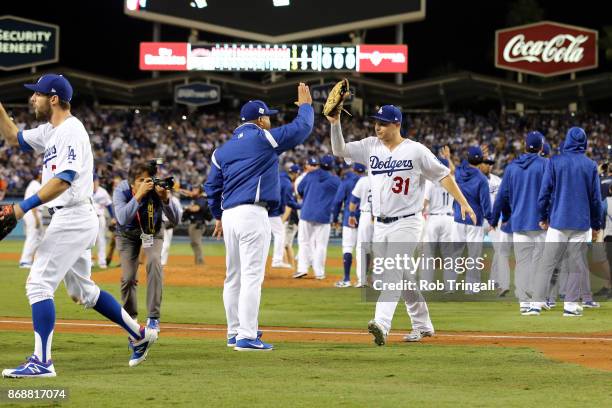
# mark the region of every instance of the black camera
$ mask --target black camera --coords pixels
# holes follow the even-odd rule
[[[158,186],[167,190],[172,190],[174,186],[175,182],[174,181],[174,177],[171,176],[166,178],[159,178],[154,176],[153,175],[152,180],[155,186]]]
[[[154,179],[157,172],[157,166],[163,164],[163,159],[159,158],[157,158],[150,160],[147,164],[147,171]]]

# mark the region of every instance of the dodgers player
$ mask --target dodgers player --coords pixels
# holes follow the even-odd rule
[[[164,212],[162,215],[163,229],[163,241],[160,260],[162,266],[166,266],[168,262],[170,248],[172,241],[175,224],[171,224]],[[182,220],[183,209],[179,198],[175,196],[172,192],[170,195],[170,199],[173,203],[174,208],[178,209],[178,215],[177,219]]]
[[[35,207],[32,211],[25,214],[23,219],[25,224],[25,233],[26,237],[19,264],[19,268],[29,269],[32,265],[34,256],[42,238],[44,232],[43,228],[41,211]],[[41,173],[37,172],[36,177],[30,181],[26,189],[24,198],[27,198],[37,193],[41,187]]]
[[[105,188],[100,186],[99,177],[94,174],[94,183],[93,202],[99,222],[99,228],[96,243],[98,254],[98,266],[102,269],[107,269],[106,256],[106,233],[107,225],[105,212],[108,211],[111,217],[111,223],[113,226],[116,222],[114,218],[114,213],[112,204],[112,200],[109,193]]]
[[[271,266],[274,268],[282,268],[291,269],[292,265],[283,261],[285,250],[286,226],[292,210],[299,207],[293,196],[293,186],[290,177],[284,170],[279,173],[280,195],[280,200],[277,206],[269,211],[269,215],[272,233],[274,241],[273,256]]]
[[[128,331],[133,351],[129,364],[134,367],[145,359],[150,347],[157,340],[157,332],[141,326],[126,313],[112,295],[100,289],[91,279],[91,249],[95,242],[98,230],[98,221],[92,204],[93,184],[93,157],[88,134],[83,125],[70,111],[70,101],[73,93],[71,85],[64,76],[53,74],[45,74],[34,84],[26,84],[26,88],[34,92],[30,100],[38,119],[47,122],[34,129],[19,131],[0,103],[0,133],[9,145],[44,155],[43,165],[42,186],[38,193],[15,205],[15,214],[18,219],[45,202],[53,216],[41,242],[26,282],[26,292],[31,306],[35,341],[34,353],[18,368],[2,370],[3,377],[23,378],[56,377],[56,372],[50,355],[55,322],[54,292],[63,280],[69,295],[75,302],[95,310]]]
[[[370,263],[372,252],[371,244],[373,239],[373,223],[371,206],[372,198],[369,177],[360,177],[351,193],[351,197],[349,207],[349,225],[354,227],[357,226],[356,269],[357,280],[355,287],[363,287],[367,286],[367,270]],[[357,214],[359,214],[359,218],[357,220]]]
[[[247,102],[241,109],[240,116],[244,123],[236,128],[231,138],[223,145],[213,152],[211,170],[205,185],[211,211],[216,220],[213,236],[224,237],[226,249],[226,265],[227,269],[223,295],[228,327],[227,346],[239,351],[263,351],[272,350],[273,346],[260,340],[261,334],[258,330],[258,316],[262,285],[270,242],[271,232],[267,208],[276,206],[280,200],[278,155],[304,142],[312,130],[314,119],[311,97],[308,86],[301,82],[298,87],[298,115],[290,124],[271,129],[270,117],[279,111],[269,109],[264,102],[257,100]]]
[[[343,261],[344,271],[344,279],[335,283],[335,287],[343,288],[351,286],[350,279],[350,271],[352,264],[352,252],[356,245],[358,232],[356,227],[349,224],[350,215],[349,210],[351,194],[358,180],[363,177],[366,168],[363,164],[355,163],[352,169],[356,172],[347,171],[345,174],[341,184],[337,191],[334,201],[333,208],[333,219],[335,224],[337,224],[340,211],[343,207],[342,240]],[[359,218],[358,211],[354,217]]]
[[[460,212],[463,217],[469,215],[475,222],[476,216],[449,173],[449,169],[442,165],[428,149],[420,143],[407,139],[403,139],[400,133],[402,117],[401,111],[393,105],[384,105],[374,114],[376,137],[369,137],[358,141],[347,143],[343,139],[339,114],[335,117],[327,117],[331,124],[331,137],[332,151],[338,156],[351,159],[359,163],[367,163],[372,195],[372,213],[376,220],[374,227],[374,243],[382,248],[381,253],[385,255],[391,242],[405,242],[408,248],[408,253],[411,257],[420,237],[423,223],[421,215],[425,180],[440,182],[460,204]],[[368,330],[374,337],[375,344],[384,345],[391,326],[392,319],[400,296],[404,298],[407,310],[412,322],[413,331],[403,339],[407,341],[420,341],[423,336],[433,336],[434,329],[430,319],[427,305],[419,291],[407,288],[400,291],[381,292],[376,305],[375,318],[368,323]],[[408,270],[385,269],[386,281],[397,283],[410,279]]]

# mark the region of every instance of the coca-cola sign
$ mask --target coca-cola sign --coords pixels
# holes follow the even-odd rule
[[[542,76],[551,76],[595,68],[598,64],[598,55],[597,50],[598,32],[590,29],[545,21],[539,23],[509,28],[496,31],[495,67]]]

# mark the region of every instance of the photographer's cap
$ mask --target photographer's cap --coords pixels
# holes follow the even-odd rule
[[[24,87],[32,91],[48,95],[57,95],[59,99],[66,102],[70,102],[73,95],[73,90],[71,85],[67,79],[64,76],[56,74],[45,74],[39,78],[36,84],[25,84]]]
[[[277,114],[279,110],[273,110],[269,109],[267,105],[263,101],[259,100],[250,100],[242,106],[240,113],[241,121],[249,121],[257,119],[262,116],[269,116]]]
[[[393,123],[402,123],[402,114],[399,108],[393,105],[385,105],[380,107],[376,114],[369,116],[374,119],[382,122]]]

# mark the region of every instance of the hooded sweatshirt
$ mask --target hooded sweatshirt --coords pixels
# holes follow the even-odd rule
[[[581,128],[573,127],[568,130],[562,154],[552,157],[547,163],[538,199],[539,221],[547,221],[552,228],[585,231],[592,227],[595,231],[601,228],[601,203],[600,182],[595,162],[585,156],[587,141],[586,135]]]
[[[300,219],[307,221],[325,224],[329,224],[331,220],[334,198],[341,182],[338,176],[333,175],[328,171],[319,168],[307,174],[298,185],[298,192],[303,198],[302,209],[300,213]]]
[[[500,214],[510,215],[510,221],[513,232],[540,231],[538,207],[538,197],[547,161],[536,153],[525,153],[515,160],[506,168],[498,194],[495,201],[492,218],[496,223],[491,225],[496,227]],[[503,210],[504,208],[509,210],[506,214]]]
[[[353,172],[347,172],[344,178],[342,179],[341,184],[336,193],[334,200],[332,217],[334,222],[338,221],[340,211],[344,205],[343,216],[343,227],[349,227],[348,221],[349,217],[349,209],[351,194],[356,184],[360,177],[359,175]],[[359,219],[359,211],[356,211],[356,218]]]
[[[468,162],[464,160],[457,168],[455,172],[455,178],[457,183],[477,217],[477,226],[482,226],[484,218],[491,224],[491,207],[488,178],[477,168],[470,166]],[[468,225],[474,225],[470,217],[466,216],[465,220],[461,220],[461,207],[455,200],[453,204],[454,212],[454,218],[455,222]]]
[[[279,174],[280,188],[280,200],[278,205],[273,208],[269,210],[269,216],[272,217],[282,216],[285,210],[285,207],[288,206],[294,209],[299,209],[299,205],[296,201],[293,195],[293,186],[290,178],[288,174],[284,171]]]

